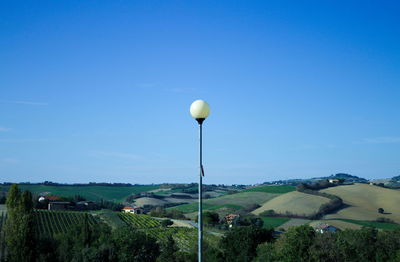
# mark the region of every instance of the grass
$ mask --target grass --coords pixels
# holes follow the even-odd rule
[[[155,192],[155,194],[160,195],[176,193],[185,193],[182,191],[187,190],[196,190],[199,188],[195,187],[192,187],[188,188],[182,188],[172,189],[164,191]]]
[[[343,221],[359,225],[368,227],[372,227],[378,229],[389,230],[393,230],[399,227],[400,225],[396,224],[386,223],[382,222],[370,221],[366,221],[347,219],[336,219]]]
[[[160,188],[159,186],[153,185],[145,185],[123,186],[100,186],[94,185],[76,186],[70,185],[62,186],[40,185],[18,185],[19,188],[23,190],[27,190],[31,191],[35,195],[46,192],[50,195],[58,196],[71,197],[76,195],[80,195],[89,200],[97,201],[102,199],[105,200],[117,202],[121,202],[125,200],[125,198],[131,194],[149,191]],[[0,186],[0,191],[8,191],[9,186]]]
[[[223,204],[215,205],[207,203],[203,203],[203,210],[214,210],[224,208],[229,208],[234,210],[238,210],[244,207],[238,205],[232,204]],[[186,204],[170,208],[173,209],[175,209],[183,212],[184,213],[190,213],[194,212],[198,210],[198,203],[189,203],[191,204]]]
[[[260,192],[278,194],[283,194],[297,190],[295,186],[284,185],[280,186],[271,186],[267,185],[269,186],[259,186],[248,189],[241,191],[242,192]]]
[[[263,228],[276,228],[289,221],[292,218],[280,217],[262,217],[262,219],[264,222]]]
[[[219,197],[208,199],[203,200],[203,206],[204,210],[213,210],[220,209],[226,207],[235,210],[241,209],[245,207],[249,207],[256,204],[262,204],[280,195],[276,194],[261,192],[242,192],[238,193],[225,195]],[[184,213],[192,213],[197,211],[197,205],[196,201],[195,203],[186,204],[178,206],[172,207],[169,209],[176,209],[181,211]]]
[[[95,216],[99,217],[101,221],[102,221],[111,226],[113,229],[125,226],[127,224],[123,221],[122,221],[118,214],[121,212],[112,211],[110,210],[102,209],[104,210],[96,211],[92,211],[91,213]]]
[[[307,216],[314,214],[319,210],[320,206],[324,204],[329,202],[329,199],[324,197],[294,191],[289,193],[279,195],[271,200],[265,203],[259,208],[253,211],[252,214],[258,215],[264,211],[269,210],[273,210],[279,214],[286,214],[289,212],[294,215]]]
[[[347,185],[332,187],[320,191],[339,196],[347,206],[344,208],[333,214],[329,214],[324,217],[326,219],[350,219],[360,221],[374,221],[380,217],[384,217],[392,220],[400,224],[400,214],[398,204],[400,201],[400,191],[366,184],[359,184],[355,183],[354,185]],[[381,214],[378,212],[378,208],[382,208],[385,210],[385,214]]]

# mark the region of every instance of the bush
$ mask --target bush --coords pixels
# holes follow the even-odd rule
[[[378,213],[383,214],[384,213],[384,209],[382,208],[378,208]]]
[[[166,219],[161,221],[161,226],[163,227],[167,227],[171,225],[173,225],[173,221],[169,219]]]
[[[277,215],[274,210],[268,210],[261,212],[259,215],[259,216],[264,217],[271,216],[275,216]]]

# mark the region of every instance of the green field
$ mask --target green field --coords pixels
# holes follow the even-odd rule
[[[337,219],[339,220],[355,224],[368,227],[372,227],[378,229],[389,230],[393,230],[399,227],[400,225],[396,224],[387,223],[372,221],[364,221],[348,219]]]
[[[296,190],[296,187],[294,186],[283,185],[281,186],[259,186],[248,189],[241,191],[242,192],[260,192],[278,194],[282,194],[294,191]]]
[[[232,204],[223,204],[215,205],[207,203],[203,203],[203,210],[214,210],[222,208],[228,208],[234,210],[238,210],[244,207],[238,205]],[[175,209],[183,212],[184,213],[190,213],[194,212],[198,210],[198,203],[189,203],[191,204],[186,204],[174,207],[171,209]]]
[[[214,210],[224,208],[228,208],[233,209],[233,211],[247,207],[256,204],[262,204],[270,200],[279,195],[280,194],[276,194],[261,192],[240,192],[238,193],[225,195],[215,198],[207,199],[203,201],[203,210]],[[185,213],[191,213],[197,211],[197,203],[191,203],[169,208],[172,209],[176,209],[181,211]]]
[[[156,185],[145,185],[123,186],[98,186],[94,185],[76,186],[71,185],[63,186],[39,185],[19,185],[17,186],[23,190],[27,190],[31,191],[35,195],[46,193],[49,195],[57,196],[72,197],[76,195],[80,195],[89,200],[97,201],[102,199],[110,201],[121,202],[125,200],[125,198],[131,194],[149,191],[160,188]],[[8,191],[9,186],[0,186],[0,192],[3,191],[3,192]]]
[[[192,187],[188,188],[180,188],[167,190],[163,191],[155,192],[155,194],[162,195],[166,194],[179,193],[183,193],[184,190],[196,190],[199,188],[195,187]]]
[[[126,224],[139,229],[145,229],[149,228],[160,227],[160,222],[154,219],[147,215],[138,214],[134,214],[122,212],[121,211],[118,215]]]
[[[276,228],[282,225],[290,220],[292,218],[280,217],[262,217],[262,219],[264,222],[263,228]]]
[[[45,235],[53,235],[59,233],[65,233],[73,226],[83,222],[86,218],[90,226],[97,225],[100,221],[90,214],[84,212],[74,211],[55,211],[39,210],[35,210],[35,216],[37,220],[37,228],[39,233]]]
[[[113,211],[105,209],[101,209],[103,210],[95,211],[91,211],[90,213],[97,217],[103,222],[107,224],[113,228],[114,229],[118,228],[119,227],[126,226],[126,223],[120,219],[119,214],[120,212]]]

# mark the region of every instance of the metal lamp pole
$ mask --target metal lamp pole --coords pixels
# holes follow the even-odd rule
[[[199,125],[199,158],[200,166],[199,183],[198,192],[199,196],[198,219],[198,262],[202,262],[202,252],[203,232],[202,209],[202,178],[204,175],[204,171],[202,161],[202,125],[204,120],[206,119],[210,112],[209,105],[205,101],[201,100],[197,100],[192,103],[190,108],[190,112],[193,118],[195,118]]]
[[[195,120],[197,120],[199,124],[199,161],[200,167],[199,182],[198,195],[199,193],[198,222],[198,262],[202,262],[202,249],[203,233],[202,212],[202,178],[204,174],[204,172],[202,162],[202,123],[204,120],[204,118],[199,118]]]

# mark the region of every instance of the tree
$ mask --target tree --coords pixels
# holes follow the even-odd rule
[[[162,243],[161,248],[161,253],[157,260],[157,262],[176,262],[176,260],[175,253],[180,250],[179,249],[176,245],[175,241],[174,240],[171,235],[168,235],[167,240]]]
[[[247,226],[245,227],[235,227],[224,236],[220,241],[220,245],[225,261],[237,261],[243,262],[252,261],[256,254],[256,250],[258,245],[268,241],[272,241],[272,230],[263,229],[253,226]]]
[[[378,208],[378,213],[383,214],[384,213],[384,209],[382,208]]]
[[[309,261],[309,250],[314,241],[314,238],[316,233],[313,228],[307,225],[304,225],[296,227],[290,227],[288,231],[277,241],[276,246],[276,251],[280,261]]]
[[[341,257],[340,257],[339,261],[375,261],[374,259],[376,254],[377,244],[376,246],[378,230],[371,228],[364,227],[359,230],[345,230],[337,233],[337,242],[336,247],[340,252]]]
[[[257,248],[257,257],[252,261],[257,262],[273,262],[278,261],[278,258],[275,249],[274,243],[270,242],[265,242],[267,243],[260,244]]]
[[[163,227],[167,227],[171,225],[173,225],[173,221],[170,220],[170,219],[166,219],[161,221],[161,226]]]
[[[209,225],[213,226],[219,223],[219,217],[218,213],[214,212],[210,212],[208,211],[203,213],[203,221],[205,225]]]
[[[156,259],[160,253],[160,249],[155,239],[151,237],[140,231],[136,231],[129,227],[122,227],[113,232],[112,237],[116,250],[118,261],[123,262],[137,261],[150,262],[156,261]]]
[[[33,261],[35,257],[35,234],[36,236],[33,208],[32,195],[30,191],[21,192],[15,184],[10,187],[6,203],[8,216],[5,228],[5,238],[10,261],[19,261],[17,262]]]

